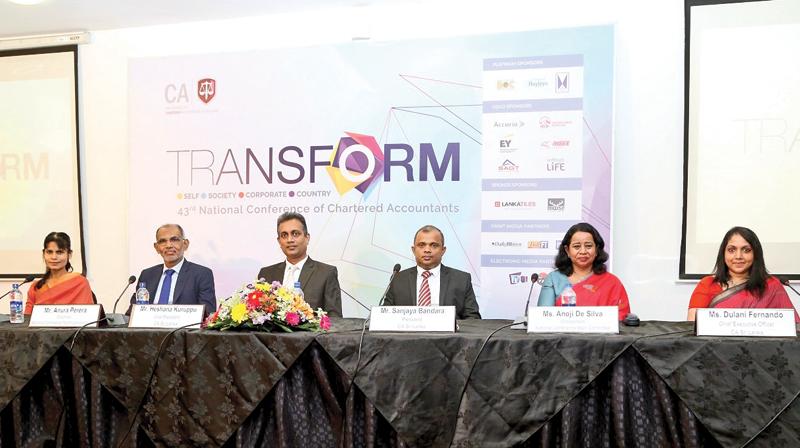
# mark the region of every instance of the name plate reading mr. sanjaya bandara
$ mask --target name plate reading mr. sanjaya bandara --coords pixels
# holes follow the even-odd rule
[[[418,332],[455,332],[455,306],[384,306],[372,308],[369,327],[370,331]]]
[[[30,318],[29,327],[81,327],[94,321],[93,327],[99,326],[96,321],[100,319],[101,305],[97,304],[90,305],[35,305]]]
[[[530,306],[528,314],[528,324],[527,329],[528,333],[619,333],[619,324],[618,319],[619,311],[617,306],[602,306],[548,307]]]
[[[703,308],[696,311],[696,336],[741,336],[764,337],[796,337],[795,314],[793,309],[739,309]]]
[[[204,305],[168,305],[137,304],[133,305],[129,323],[129,328],[178,328],[182,327],[193,328],[199,328],[203,317]]]

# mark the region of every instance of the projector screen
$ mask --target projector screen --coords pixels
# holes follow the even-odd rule
[[[757,234],[763,246],[767,267],[771,273],[795,279],[800,278],[800,263],[796,260],[800,245],[800,211],[798,207],[800,163],[800,58],[800,2],[793,0],[756,1],[731,3],[689,0],[686,5],[687,43],[684,190],[684,218],[680,274],[682,278],[698,278],[712,271],[722,238],[727,230],[734,226],[748,227]]]
[[[28,274],[43,272],[42,243],[46,235],[52,231],[66,232],[71,236],[73,254],[71,263],[76,272],[85,272],[81,219],[77,119],[77,46],[0,52],[0,201],[3,211],[2,231],[0,235],[0,278],[20,278]]]

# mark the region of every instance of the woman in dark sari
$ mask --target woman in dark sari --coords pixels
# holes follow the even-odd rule
[[[689,303],[688,320],[694,321],[697,308],[771,308],[794,309],[793,305],[782,285],[778,279],[769,275],[765,265],[761,243],[753,231],[744,227],[734,227],[726,233],[720,246],[713,274],[702,279],[693,292]],[[795,310],[795,321],[800,323],[800,318]]]

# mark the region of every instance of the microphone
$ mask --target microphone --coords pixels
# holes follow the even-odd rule
[[[532,291],[539,278],[539,274],[537,273],[532,273],[530,279],[531,285],[527,299],[525,308],[524,313],[525,319],[523,320],[527,323],[528,312]]]
[[[340,291],[349,297],[353,300],[363,308],[369,312],[372,310],[348,292],[342,288],[340,286]]]
[[[386,296],[394,278],[396,275],[401,269],[401,265],[398,263],[394,265],[392,273],[390,277],[390,279],[384,292],[379,301],[378,306],[383,306]]]
[[[131,284],[136,283],[136,276],[132,275],[128,278],[128,282],[116,300],[113,307],[111,314],[107,315],[107,320],[110,325],[125,325],[125,314],[116,314],[116,308],[120,300],[123,296]]]
[[[32,274],[30,274],[24,278],[23,282],[19,283],[19,286],[21,286],[32,281],[36,278],[36,276]],[[8,295],[9,294],[14,290],[12,289],[3,294],[0,298],[1,299]]]
[[[799,296],[800,296],[800,292],[799,292],[793,287],[791,285],[788,279],[776,276],[776,277],[782,285],[789,287],[793,292]]]

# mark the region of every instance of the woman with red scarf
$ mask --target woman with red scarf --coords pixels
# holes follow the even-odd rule
[[[744,227],[734,227],[726,233],[720,246],[713,274],[702,279],[693,292],[689,303],[688,320],[694,321],[697,308],[771,308],[794,309],[792,302],[778,279],[768,274],[765,264],[761,243],[753,231]],[[800,323],[800,318],[795,310],[795,321]]]
[[[561,306],[561,301],[557,299],[568,286],[575,291],[577,306],[618,306],[618,320],[622,320],[631,312],[626,290],[619,279],[607,271],[605,264],[609,257],[604,248],[604,242],[600,234],[590,223],[578,223],[569,228],[564,237],[555,260],[556,270],[548,274],[544,280],[538,300],[538,306]]]
[[[90,304],[94,303],[91,289],[87,280],[83,275],[71,272],[72,268],[70,260],[72,254],[70,237],[66,233],[60,232],[52,232],[44,239],[43,257],[46,267],[46,274],[28,290],[28,297],[24,313],[31,314],[34,305]]]

